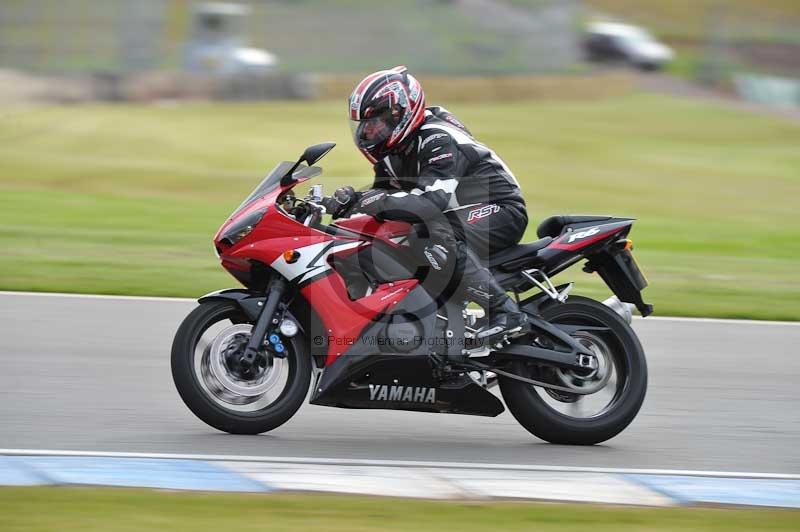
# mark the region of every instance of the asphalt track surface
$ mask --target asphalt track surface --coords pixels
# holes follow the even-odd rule
[[[304,405],[290,422],[270,433],[258,436],[233,436],[217,432],[194,417],[183,404],[173,386],[169,366],[169,352],[174,330],[196,303],[180,300],[0,294],[0,448],[397,460],[446,461],[565,466],[791,473],[800,473],[800,324],[664,319],[634,320],[634,326],[647,352],[650,372],[649,392],[639,416],[625,432],[602,445],[587,447],[555,446],[533,438],[507,412],[496,418],[372,410],[346,410]]]

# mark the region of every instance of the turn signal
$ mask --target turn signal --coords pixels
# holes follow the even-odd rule
[[[286,263],[294,263],[300,258],[300,254],[297,250],[291,249],[283,252],[283,257]]]
[[[633,241],[629,239],[628,238],[625,242],[623,250],[629,251],[633,249]]]

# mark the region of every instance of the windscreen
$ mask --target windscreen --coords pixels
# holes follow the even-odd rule
[[[231,217],[235,215],[255,200],[275,190],[280,184],[281,179],[291,168],[296,163],[285,161],[278,164],[261,182],[233,213]],[[314,177],[322,173],[319,167],[300,165],[293,173],[293,179],[310,178]]]

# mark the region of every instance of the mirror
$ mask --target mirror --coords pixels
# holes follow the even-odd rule
[[[336,144],[333,142],[327,142],[323,143],[317,144],[311,146],[306,149],[300,159],[300,162],[305,162],[310,166],[314,164],[325,156],[330,150],[334,148]]]
[[[333,142],[326,142],[310,146],[306,149],[298,160],[286,173],[281,180],[281,185],[286,186],[292,183],[293,179],[292,178],[294,172],[302,162],[306,162],[308,166],[311,166],[325,156],[336,144]]]

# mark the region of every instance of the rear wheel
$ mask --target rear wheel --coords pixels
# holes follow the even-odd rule
[[[308,390],[311,374],[310,356],[304,351],[301,333],[291,338],[283,338],[284,358],[262,356],[252,365],[239,363],[252,331],[252,325],[234,302],[213,300],[202,303],[187,316],[177,331],[172,348],[171,365],[174,382],[183,401],[196,416],[214,428],[234,434],[257,434],[271,430],[288,421],[301,405]]]
[[[614,437],[631,423],[641,407],[647,389],[647,368],[644,352],[638,339],[631,327],[612,310],[597,301],[574,295],[567,302],[550,304],[541,311],[542,317],[551,323],[578,326],[571,335],[596,355],[599,369],[590,373],[576,373],[569,370],[554,369],[521,361],[515,361],[511,370],[517,375],[553,383],[576,390],[595,391],[587,395],[551,390],[506,377],[499,379],[502,395],[513,416],[532,434],[551,443],[582,445],[596,444]]]

